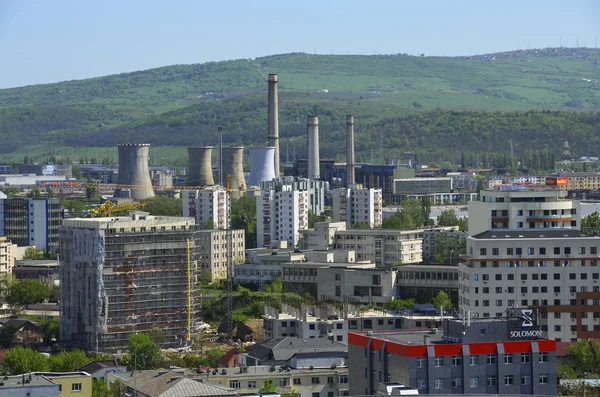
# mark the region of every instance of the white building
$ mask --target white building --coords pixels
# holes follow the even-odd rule
[[[276,178],[270,181],[262,181],[260,184],[260,189],[263,193],[266,191],[273,191],[277,192],[284,191],[300,191],[307,192],[307,200],[308,210],[316,215],[320,215],[323,213],[325,205],[325,194],[328,184],[322,181],[288,176]]]
[[[305,259],[305,255],[295,248],[288,248],[287,241],[272,241],[269,248],[258,248],[245,250],[248,260],[244,263],[239,263],[234,266],[234,283],[244,285],[254,285],[260,288],[277,278],[281,278],[281,263],[300,262]]]
[[[202,229],[210,228],[219,229],[226,229],[230,228],[231,207],[231,199],[223,187],[215,186],[199,190],[184,190],[181,194],[183,206],[183,217],[194,217],[198,226]]]
[[[6,239],[6,237],[0,237],[0,274],[12,273],[12,270],[14,266],[15,260],[13,254],[13,250],[16,246],[10,242],[12,241]]]
[[[382,190],[372,188],[368,189],[364,189],[359,185],[348,188],[334,189],[332,193],[333,222],[345,222],[349,228],[358,223],[366,225],[371,228],[380,227],[382,222]]]
[[[499,185],[491,190],[481,190],[480,195],[480,201],[469,201],[468,206],[468,230],[470,235],[475,235],[488,230],[501,229],[529,230],[534,229],[580,229],[580,203],[566,198],[567,192],[563,190],[559,190],[544,186],[537,188],[524,187],[520,185]]]
[[[200,278],[210,282],[214,282],[227,279],[228,250],[231,249],[231,260],[233,265],[245,262],[245,232],[243,229],[237,230],[220,230],[216,229],[198,231],[194,236],[196,243],[196,251],[199,255],[198,261],[199,273]]]
[[[38,249],[45,250],[53,254],[57,253],[58,245],[58,232],[63,216],[60,203],[60,199],[54,198],[8,198],[4,199],[0,199],[0,235],[9,238],[12,243],[22,247],[27,246],[34,246]]]
[[[346,231],[346,222],[316,222],[313,229],[300,230],[300,237],[299,246],[301,250],[306,250],[310,249],[315,250],[327,250],[333,248],[335,241],[335,235],[337,231]]]
[[[600,337],[600,271],[598,267],[600,238],[574,230],[490,230],[467,238],[467,255],[459,266],[459,310],[464,315],[469,312],[476,317],[503,317],[508,309],[532,309],[541,324],[541,331],[547,332],[548,338],[566,342]]]

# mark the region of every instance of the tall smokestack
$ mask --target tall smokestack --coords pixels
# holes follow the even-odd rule
[[[279,162],[280,158],[279,145],[279,136],[278,113],[278,74],[269,74],[268,79],[268,105],[269,109],[268,122],[268,146],[275,148],[274,162],[275,176],[279,177]]]
[[[346,160],[347,164],[346,169],[346,187],[348,187],[355,184],[355,166],[354,143],[354,124],[353,115],[347,115],[346,132]]]
[[[208,146],[204,147],[188,147],[188,166],[186,182],[188,186],[201,186],[214,185],[214,180],[212,170],[212,146]]]
[[[253,148],[249,149],[250,157],[250,165],[249,186],[260,186],[260,182],[265,181],[269,181],[275,178],[274,165],[274,156],[275,148],[271,147],[264,147],[262,148]]]
[[[126,192],[128,188],[118,188],[114,190],[114,198],[128,197],[137,200],[144,200],[155,196],[150,176],[148,163],[149,157],[149,144],[118,144],[118,153],[119,161],[117,183],[119,185],[137,185],[130,190],[130,194]],[[148,187],[147,189],[139,187]]]
[[[231,197],[234,199],[241,197],[246,189],[246,187],[243,170],[243,147],[222,148],[223,156],[223,184],[227,183],[226,179],[229,174],[230,177]]]
[[[320,168],[319,145],[318,116],[308,116],[307,129],[308,150],[307,167],[308,169],[307,174],[307,178],[312,179],[320,179]]]

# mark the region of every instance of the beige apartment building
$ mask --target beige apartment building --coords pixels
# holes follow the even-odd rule
[[[13,251],[16,245],[12,244],[10,240],[5,237],[0,237],[0,274],[11,273],[14,266],[14,260]]]
[[[467,238],[467,253],[459,267],[459,307],[462,314],[477,317],[501,317],[511,308],[534,309],[542,329],[549,338],[565,342],[588,338],[600,338],[600,270],[598,266],[600,246],[600,238],[574,230],[548,230],[489,230]]]
[[[197,247],[197,251],[199,255],[198,264],[201,279],[206,281],[213,282],[227,279],[228,247],[232,248],[231,255],[232,264],[237,264],[244,263],[245,259],[245,232],[243,229],[229,230],[222,230],[214,229],[198,231],[195,236]]]

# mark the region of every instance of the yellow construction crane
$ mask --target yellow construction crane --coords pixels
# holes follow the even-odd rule
[[[144,202],[135,202],[115,203],[107,199],[101,206],[89,209],[88,217],[108,216],[116,212],[125,211],[140,208],[142,208],[148,204]]]

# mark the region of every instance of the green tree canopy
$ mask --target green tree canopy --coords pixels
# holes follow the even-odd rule
[[[453,306],[450,298],[446,292],[442,290],[440,290],[432,299],[431,303],[438,309],[442,308],[443,307],[445,309],[449,309]]]
[[[130,336],[128,344],[128,350],[123,360],[128,369],[133,370],[143,370],[154,369],[160,366],[162,360],[160,351],[157,345],[153,342],[148,334],[142,333],[135,333]]]
[[[600,341],[592,339],[588,340],[581,340],[568,346],[567,347],[567,353],[570,360],[575,366],[578,372],[588,372],[596,374],[600,373]]]
[[[264,383],[263,387],[260,389],[259,390],[260,393],[276,393],[279,391],[273,380],[266,380]]]
[[[16,338],[15,340],[18,329],[17,328],[9,325],[10,326],[4,326],[0,327],[0,346],[5,349],[11,348],[15,344]]]
[[[5,375],[15,375],[38,371],[48,371],[49,369],[48,358],[41,353],[31,349],[19,346],[12,348],[5,353],[2,366],[2,370]]]
[[[64,209],[68,210],[70,216],[77,217],[81,217],[84,215],[85,207],[85,203],[79,200],[70,200],[64,199],[66,200],[62,200],[61,204]]]
[[[595,211],[589,215],[582,218],[581,225],[582,231],[587,232],[596,233],[600,231],[600,213],[597,212],[599,211]]]
[[[57,372],[72,372],[81,367],[87,364],[91,361],[83,351],[76,349],[71,351],[62,351],[49,357],[49,361],[50,371]]]
[[[308,214],[308,228],[314,228],[314,224],[318,222],[324,222],[328,219],[323,215],[317,215],[315,214],[311,211],[309,211]]]
[[[6,298],[7,302],[11,305],[13,312],[17,313],[25,309],[28,305],[41,302],[47,299],[49,299],[52,293],[52,289],[46,284],[36,279],[25,279],[21,280],[12,281],[8,287],[8,292]]]
[[[459,225],[459,221],[454,210],[453,209],[449,209],[447,210],[443,210],[438,217],[437,222],[438,226],[442,227],[453,226],[457,226]]]
[[[411,298],[406,298],[408,299],[391,299],[386,302],[385,307],[386,309],[390,310],[405,309],[409,309],[413,307],[415,303],[415,299]]]
[[[182,200],[163,196],[156,196],[156,197],[145,200],[146,206],[142,209],[148,212],[153,215],[162,216],[182,216]]]
[[[245,229],[246,248],[256,248],[257,241],[256,236],[256,198],[254,197],[243,196],[233,201],[231,207],[231,223],[233,229]]]
[[[23,257],[23,259],[31,259],[35,260],[44,258],[44,251],[36,248],[32,246],[28,246],[25,250]]]

